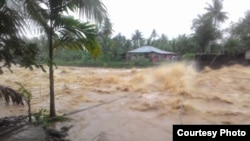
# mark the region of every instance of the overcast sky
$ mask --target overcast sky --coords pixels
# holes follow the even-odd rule
[[[130,39],[135,30],[137,29],[143,33],[143,37],[148,38],[154,28],[159,35],[163,34],[167,35],[169,39],[176,37],[181,34],[190,34],[191,32],[192,20],[197,17],[198,14],[202,14],[206,12],[205,7],[207,7],[207,3],[211,3],[213,0],[102,0],[108,10],[112,24],[113,22],[114,35],[120,33]],[[223,11],[228,12],[229,19],[227,21],[224,26],[229,24],[232,21],[237,22],[239,18],[243,18],[247,10],[250,10],[250,0],[224,0],[223,5],[224,6]]]

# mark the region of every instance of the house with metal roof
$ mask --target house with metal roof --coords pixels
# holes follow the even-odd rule
[[[159,49],[151,46],[144,46],[127,52],[127,59],[132,60],[136,60],[141,57],[143,56],[144,57],[149,59],[153,62],[169,60],[172,60],[176,58],[177,54],[173,52],[170,52],[162,50]]]

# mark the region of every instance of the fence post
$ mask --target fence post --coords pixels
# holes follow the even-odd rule
[[[40,91],[39,89],[40,96],[41,98],[41,83],[40,85]]]

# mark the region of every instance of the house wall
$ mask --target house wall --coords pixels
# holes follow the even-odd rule
[[[172,54],[159,54],[158,57],[159,58],[158,61],[171,61],[175,60],[176,56],[175,58],[176,55]]]
[[[153,62],[164,61],[169,61],[176,60],[173,58],[177,58],[173,56],[177,56],[173,54],[164,54],[150,53],[146,53],[144,54],[127,54],[127,60],[135,60],[139,59],[140,56],[144,56],[144,57],[149,59],[149,60]]]

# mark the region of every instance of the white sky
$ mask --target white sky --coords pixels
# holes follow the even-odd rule
[[[137,29],[142,32],[144,38],[148,38],[152,32],[154,28],[159,35],[163,33],[168,36],[169,40],[181,34],[190,34],[191,32],[192,20],[197,17],[198,14],[202,14],[206,12],[205,7],[207,7],[207,3],[211,3],[213,0],[102,0],[105,6],[107,7],[113,27],[114,31],[113,35],[120,33],[130,39],[135,30]],[[250,10],[250,0],[224,0],[223,5],[223,11],[228,13],[229,18],[226,22],[224,26],[229,24],[232,21],[237,22],[239,18],[243,18],[247,10]]]

